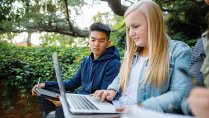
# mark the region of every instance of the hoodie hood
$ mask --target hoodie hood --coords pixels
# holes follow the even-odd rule
[[[94,60],[94,56],[92,52],[91,51],[90,58],[95,61],[102,61],[100,60],[104,61],[102,60],[116,59],[120,59],[120,54],[118,50],[115,46],[110,46],[106,48],[106,52],[100,57],[95,60]]]

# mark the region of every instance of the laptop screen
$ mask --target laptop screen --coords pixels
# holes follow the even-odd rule
[[[61,95],[60,100],[62,104],[64,114],[66,118],[69,116],[70,116],[69,107],[69,106],[66,99],[64,86],[63,84],[61,70],[59,66],[58,55],[58,54],[56,51],[52,56],[53,61],[56,75],[57,80],[60,92]]]

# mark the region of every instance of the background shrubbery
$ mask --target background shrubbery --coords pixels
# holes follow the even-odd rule
[[[32,87],[36,84],[39,77],[41,78],[41,82],[43,82],[47,80],[54,80],[56,81],[52,57],[53,52],[57,51],[59,54],[59,59],[60,65],[62,69],[63,79],[68,79],[72,77],[77,70],[79,66],[81,61],[85,56],[89,55],[89,48],[71,48],[49,47],[18,47],[8,43],[0,41],[0,75],[1,83],[5,89],[4,90],[3,96],[9,96],[11,93],[11,91],[16,90],[20,91],[22,96],[26,95],[28,95],[24,93],[30,92]]]

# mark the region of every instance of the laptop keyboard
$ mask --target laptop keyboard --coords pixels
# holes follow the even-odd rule
[[[80,95],[74,95],[66,94],[66,95],[69,99],[70,101],[71,99],[71,102],[76,109],[85,110],[99,110],[95,105],[84,96]]]

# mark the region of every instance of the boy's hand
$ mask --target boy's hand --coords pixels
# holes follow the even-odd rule
[[[33,87],[31,93],[32,91],[32,96],[37,96],[37,92],[36,94],[35,89],[36,87],[40,88],[44,88],[45,87],[45,83],[40,83],[38,84],[37,84]]]
[[[47,98],[46,99],[50,101],[54,104],[55,104],[56,108],[57,107],[61,106],[61,102],[59,101]],[[60,96],[58,95],[55,97],[59,99]]]

